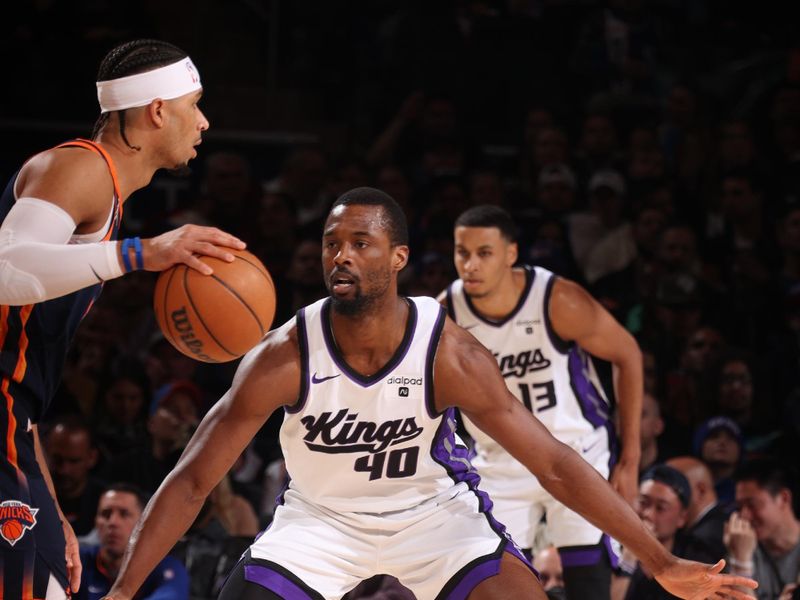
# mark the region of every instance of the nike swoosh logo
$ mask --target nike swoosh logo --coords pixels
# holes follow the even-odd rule
[[[585,448],[582,447],[582,452],[585,453],[589,451],[593,448],[598,444],[600,440],[596,440],[596,441]]]
[[[465,330],[469,330],[474,328],[478,326],[477,322],[476,324],[474,324],[463,326],[461,327]]]
[[[333,376],[322,377],[318,378],[316,373],[315,372],[312,376],[311,380],[313,384],[318,384],[326,381],[340,376],[340,374],[332,375]]]

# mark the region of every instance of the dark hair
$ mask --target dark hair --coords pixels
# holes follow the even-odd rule
[[[47,424],[45,429],[42,433],[42,438],[46,440],[56,427],[61,426],[68,432],[73,433],[82,433],[86,435],[91,448],[95,448],[95,437],[92,429],[86,419],[80,414],[74,413],[72,414],[65,414],[58,417],[54,420]]]
[[[510,214],[502,208],[495,205],[484,204],[475,206],[463,212],[455,221],[454,227],[490,227],[498,228],[503,238],[510,242],[516,242],[518,234],[517,228]]]
[[[684,508],[688,507],[691,501],[691,487],[688,480],[681,472],[674,468],[664,464],[657,464],[646,471],[640,478],[640,482],[651,480],[661,483],[671,488],[678,498],[681,504]]]
[[[140,509],[143,511],[150,497],[148,493],[138,486],[134,484],[126,482],[116,482],[105,487],[102,492],[101,497],[109,492],[126,493],[132,494],[136,499]]]
[[[796,483],[796,475],[789,466],[772,457],[764,457],[749,460],[742,464],[736,472],[734,478],[737,482],[746,481],[753,481],[760,487],[766,490],[773,496],[783,489],[788,489],[794,496]]]
[[[380,190],[369,187],[358,187],[344,193],[332,204],[331,211],[338,206],[351,206],[355,205],[380,206],[383,210],[384,219],[382,224],[389,235],[391,244],[395,246],[408,244],[408,228],[406,216],[402,209],[392,197]]]
[[[124,43],[114,48],[105,56],[100,65],[97,76],[97,81],[106,81],[145,72],[174,63],[186,57],[187,53],[175,46],[166,42],[152,39],[139,39]],[[140,147],[131,145],[126,136],[125,129],[125,109],[118,111],[120,135],[128,147],[140,151]],[[110,113],[102,113],[95,122],[92,133],[92,140],[98,136],[108,121]]]

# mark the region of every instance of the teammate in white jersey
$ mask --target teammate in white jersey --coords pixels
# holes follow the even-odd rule
[[[368,187],[344,193],[332,207],[324,227],[322,260],[330,298],[300,310],[296,318],[274,330],[243,361],[228,392],[205,417],[177,465],[153,497],[133,535],[119,577],[108,598],[130,600],[145,577],[192,523],[207,496],[274,409],[283,408],[286,414],[281,436],[291,482],[277,506],[273,523],[251,547],[228,578],[220,596],[223,600],[340,598],[360,580],[382,572],[396,577],[422,600],[437,598],[481,600],[546,598],[533,571],[490,513],[491,502],[476,486],[478,480],[455,433],[452,412],[457,407],[531,469],[550,492],[629,545],[665,587],[680,597],[704,597],[720,592],[745,599],[732,585],[756,585],[749,580],[721,574],[724,562],[712,566],[680,560],[664,550],[625,502],[580,456],[558,441],[509,393],[490,353],[465,331],[454,324],[432,298],[404,298],[397,294],[397,275],[408,261],[407,228],[401,208],[386,194]]]
[[[481,204],[462,213],[455,222],[455,265],[460,277],[440,297],[451,318],[477,338],[495,357],[509,390],[562,442],[570,446],[610,482],[630,503],[636,496],[640,447],[639,436],[643,388],[642,357],[635,339],[581,287],[539,267],[514,266],[517,261],[516,228],[510,215],[500,207]],[[610,540],[600,529],[552,497],[526,468],[465,416],[463,424],[474,441],[475,456],[472,461],[481,476],[481,486],[494,501],[493,513],[508,529],[515,541],[526,549],[532,548],[538,525],[545,514],[548,538],[560,551],[568,598],[575,600],[610,598],[611,566],[616,566],[618,557]],[[588,353],[612,362],[615,373],[615,388],[620,416],[622,451],[612,470],[616,440],[609,405]]]

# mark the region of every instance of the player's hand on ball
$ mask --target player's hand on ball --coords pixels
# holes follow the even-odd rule
[[[243,250],[246,244],[236,237],[217,228],[193,225],[185,225],[178,228],[142,242],[142,247],[144,269],[150,271],[162,271],[173,265],[182,263],[204,274],[209,275],[213,272],[212,268],[200,260],[198,256],[207,256],[230,262],[234,261],[234,256],[227,249]]]

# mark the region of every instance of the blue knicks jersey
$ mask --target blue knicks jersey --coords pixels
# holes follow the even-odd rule
[[[433,395],[434,360],[445,319],[444,309],[432,298],[408,298],[409,312],[404,338],[392,357],[383,368],[368,377],[352,370],[342,357],[333,338],[330,318],[331,304],[329,299],[323,299],[299,311],[296,322],[302,362],[302,386],[299,403],[287,408],[280,438],[290,480],[289,489],[315,505],[343,513],[375,514],[406,510],[444,494],[454,496],[463,492],[475,492],[479,478],[467,459],[467,448],[456,434],[452,408],[440,414],[435,409]]]
[[[0,400],[7,404],[20,401],[33,422],[38,421],[47,408],[58,385],[69,346],[81,321],[99,295],[103,284],[97,284],[58,298],[27,306],[12,306],[0,305]],[[108,165],[114,184],[114,194],[112,211],[105,232],[97,232],[98,239],[107,240],[115,239],[119,230],[122,210],[116,172],[110,156],[99,145],[87,140],[73,140],[57,147],[81,147],[100,154]],[[16,201],[14,188],[19,172],[14,175],[0,198],[0,220],[4,220]],[[69,243],[78,243],[81,236],[73,236]]]

